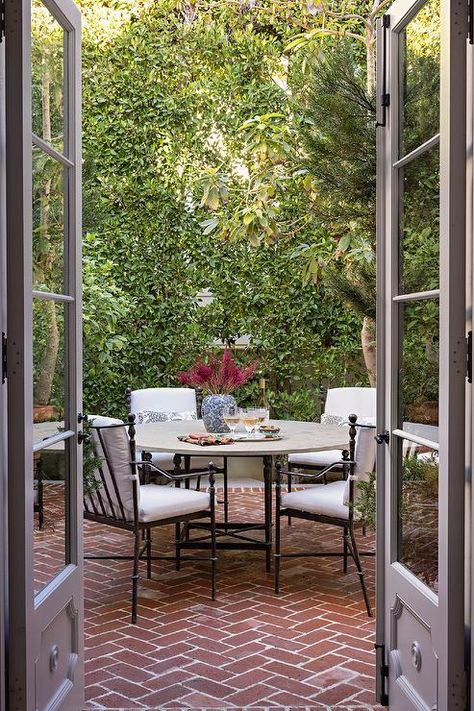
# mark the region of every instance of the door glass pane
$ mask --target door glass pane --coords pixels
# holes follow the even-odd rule
[[[64,304],[49,300],[35,299],[33,303],[33,393],[34,415],[34,434],[35,442],[41,441],[44,437],[49,436],[62,427],[65,407],[65,308]]]
[[[399,552],[398,559],[425,584],[435,592],[438,592],[438,453],[425,447],[403,440],[402,446],[401,471],[399,494]]]
[[[34,590],[36,594],[58,574],[68,562],[65,524],[68,495],[67,491],[69,474],[68,468],[70,439],[45,448],[33,454],[33,473],[32,482],[34,497]]]
[[[439,222],[440,206],[439,195],[440,191],[439,172],[439,148],[436,147],[412,161],[400,170],[401,211],[400,218],[400,293],[405,294],[431,290],[439,288]]]
[[[31,9],[32,43],[32,129],[34,133],[62,153],[64,149],[64,30],[43,4],[40,0],[33,0]]]
[[[440,54],[440,0],[429,0],[400,34],[400,92],[401,96],[400,115],[400,158],[425,142],[439,132]]]
[[[400,399],[398,427],[403,427],[404,421],[432,427],[438,426],[439,368],[439,305],[437,300],[422,300],[400,304],[400,344],[399,395]],[[434,441],[432,429],[426,431],[426,439]]]
[[[33,152],[33,286],[35,290],[47,291],[55,293],[64,293],[64,251],[65,229],[64,198],[64,177],[65,170],[62,165],[42,151],[34,146]]]

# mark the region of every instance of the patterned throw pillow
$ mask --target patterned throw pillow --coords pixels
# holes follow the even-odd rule
[[[186,421],[197,420],[197,416],[195,412],[190,411],[184,412],[164,412],[158,411],[146,410],[137,413],[138,424],[151,423],[158,423],[170,421]]]
[[[321,424],[332,425],[344,425],[349,421],[345,418],[343,416],[325,413],[321,414]]]

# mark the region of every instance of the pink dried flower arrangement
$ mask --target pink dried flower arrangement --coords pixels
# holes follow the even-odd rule
[[[178,377],[181,383],[193,387],[201,387],[210,394],[228,394],[248,381],[255,375],[258,363],[255,362],[244,368],[240,368],[235,362],[230,349],[225,349],[221,359],[213,355],[209,358],[209,362],[199,361],[188,371],[182,371],[178,373]]]

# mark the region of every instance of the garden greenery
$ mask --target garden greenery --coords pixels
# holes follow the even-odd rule
[[[84,273],[84,395],[86,411],[112,415],[125,414],[124,388],[177,385],[177,374],[221,343],[231,345],[241,336],[251,337],[245,361],[257,359],[275,417],[314,419],[320,412],[320,385],[368,384],[359,345],[363,311],[347,304],[324,279],[324,266],[335,254],[346,267],[373,261],[373,122],[369,91],[362,98],[366,117],[346,109],[339,88],[363,86],[372,69],[373,44],[363,39],[364,29],[387,2],[375,3],[367,21],[365,2],[327,3],[323,7],[305,0],[246,2],[194,2],[190,0],[79,0],[83,15]],[[405,178],[408,187],[404,233],[407,279],[435,284],[437,277],[437,177],[428,157],[422,172]],[[404,398],[409,405],[421,395],[436,400],[436,315],[425,308],[407,318]],[[52,249],[60,233],[60,180],[43,165],[35,173],[35,261],[38,286],[51,284],[59,267]],[[61,408],[61,369],[53,366],[61,360],[63,314],[35,310],[35,362],[37,405],[46,401]],[[56,27],[36,60],[33,73],[34,125],[39,134],[48,125],[53,144],[61,124],[61,97],[55,89],[59,54]],[[407,97],[420,97],[419,83],[433,91],[433,42],[415,52]],[[320,150],[336,143],[343,127],[347,138],[356,131],[368,165],[354,165],[346,142],[347,160],[330,161]],[[410,141],[437,123],[430,103],[407,100]],[[323,87],[324,67],[334,72],[330,109],[313,124],[311,101]],[[258,398],[257,379],[240,390],[241,405]],[[203,307],[197,297],[208,289],[214,298]],[[44,16],[37,19],[39,40],[45,36]],[[44,72],[50,81],[45,91]]]
[[[308,286],[302,281],[301,264],[294,256],[295,249],[318,229],[308,210],[311,189],[301,172],[282,177],[273,224],[264,207],[274,197],[265,175],[253,181],[256,168],[269,169],[276,180],[279,162],[292,150],[287,126],[291,108],[289,98],[276,80],[286,72],[281,57],[295,30],[282,17],[252,17],[225,7],[215,12],[198,13],[191,23],[174,2],[121,2],[84,3],[86,25],[83,50],[84,84],[83,128],[84,132],[85,326],[85,402],[89,412],[123,413],[125,386],[139,387],[177,385],[176,375],[220,341],[230,344],[241,335],[250,335],[250,346],[244,360],[258,359],[275,415],[312,419],[320,412],[319,387],[323,384],[366,383],[359,347],[360,318],[319,284]],[[210,222],[223,204],[229,216],[227,234],[217,235]],[[256,380],[238,392],[243,404],[259,396]],[[205,288],[213,293],[212,303],[200,307],[197,296]],[[278,240],[270,239],[277,218],[285,223]],[[246,240],[230,233],[235,228],[257,238]],[[295,65],[295,82],[304,80],[299,60]],[[250,190],[250,204],[243,206],[242,195]],[[233,220],[233,210],[242,213]]]

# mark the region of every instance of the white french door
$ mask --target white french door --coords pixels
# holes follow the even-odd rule
[[[467,708],[464,648],[464,522],[466,457],[465,406],[467,345],[466,308],[466,53],[468,25],[467,3],[457,0],[396,0],[379,27],[378,66],[379,75],[378,180],[378,421],[380,440],[377,460],[379,560],[378,611],[378,693],[393,711],[420,709],[444,711]]]
[[[7,273],[7,335],[8,555],[9,613],[8,648],[8,707],[20,711],[80,710],[83,705],[83,641],[82,466],[80,440],[81,380],[81,212],[80,81],[80,14],[71,0],[14,0],[5,6]]]

